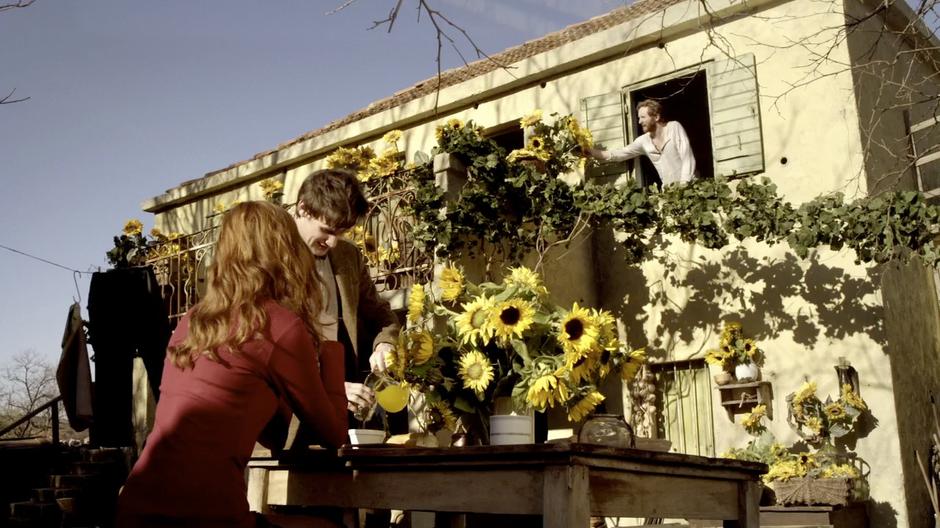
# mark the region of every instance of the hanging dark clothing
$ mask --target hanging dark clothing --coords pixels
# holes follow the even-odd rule
[[[93,418],[92,397],[92,384],[85,332],[79,304],[74,302],[70,307],[62,342],[62,350],[56,373],[56,380],[70,426],[74,431],[82,431],[88,428]]]
[[[93,348],[96,366],[95,387],[95,424],[91,441],[101,446],[124,446],[133,445],[131,418],[132,412],[132,383],[133,359],[136,355],[142,358],[155,399],[159,400],[159,388],[162,376],[163,363],[170,334],[168,317],[159,286],[151,267],[137,267],[94,273],[90,284],[88,310],[89,314],[89,338]]]

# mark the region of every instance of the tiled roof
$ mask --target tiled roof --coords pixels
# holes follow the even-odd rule
[[[570,26],[558,31],[505,50],[486,58],[475,61],[464,66],[441,72],[439,84],[437,76],[426,79],[409,88],[400,91],[387,98],[379,100],[338,120],[279,145],[274,149],[258,153],[250,159],[239,162],[218,171],[211,172],[206,176],[226,171],[249,162],[259,159],[306,140],[332,131],[349,124],[433,93],[437,90],[449,87],[488,73],[500,68],[578,40],[585,37],[611,28],[644,15],[659,11],[685,0],[638,0],[630,5],[618,8],[610,12]]]

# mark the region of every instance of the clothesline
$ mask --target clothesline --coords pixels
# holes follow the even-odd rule
[[[14,253],[19,254],[50,265],[72,272],[76,290],[76,296],[75,301],[79,303],[81,302],[81,292],[78,283],[78,276],[83,275],[90,275],[94,272],[88,271],[80,271],[44,258],[36,256],[26,252],[1,244],[0,243],[0,248],[7,250]]]
[[[5,245],[0,244],[0,248],[46,263],[78,274],[91,274],[94,272],[77,270],[61,264],[28,253]]]

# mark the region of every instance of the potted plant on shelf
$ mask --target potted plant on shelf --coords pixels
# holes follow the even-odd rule
[[[772,464],[765,479],[773,485],[778,505],[802,504],[844,505],[851,501],[863,499],[867,494],[864,476],[859,468],[864,464],[856,454],[836,446],[835,440],[855,431],[860,416],[869,410],[867,405],[852,385],[846,383],[840,386],[840,395],[836,400],[828,396],[824,402],[816,395],[816,382],[806,381],[794,392],[787,396],[788,412],[787,422],[807,445],[800,453],[791,449]]]
[[[815,383],[807,382],[787,397],[789,411],[788,422],[805,441],[787,446],[778,442],[764,424],[767,414],[763,405],[759,405],[743,418],[741,425],[754,437],[742,448],[733,448],[720,456],[727,458],[763,462],[769,466],[768,472],[762,477],[767,489],[773,492],[773,502],[782,505],[844,505],[851,501],[863,499],[867,494],[863,471],[864,463],[855,453],[837,449],[832,440],[853,431],[857,418],[868,407],[849,384],[842,385],[840,398],[834,401],[829,397],[824,404],[817,396]]]
[[[760,367],[763,366],[764,354],[754,340],[745,336],[740,323],[734,322],[726,322],[723,327],[718,348],[709,350],[705,357],[707,363],[721,367],[722,372],[715,376],[715,380],[718,385],[723,385],[729,383],[734,379],[742,383],[760,380]]]

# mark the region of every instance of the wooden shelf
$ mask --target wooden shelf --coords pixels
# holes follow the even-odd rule
[[[721,400],[721,405],[725,408],[730,420],[734,421],[734,415],[749,412],[756,406],[762,404],[767,405],[767,416],[772,420],[772,390],[770,382],[764,381],[752,382],[717,386]]]

